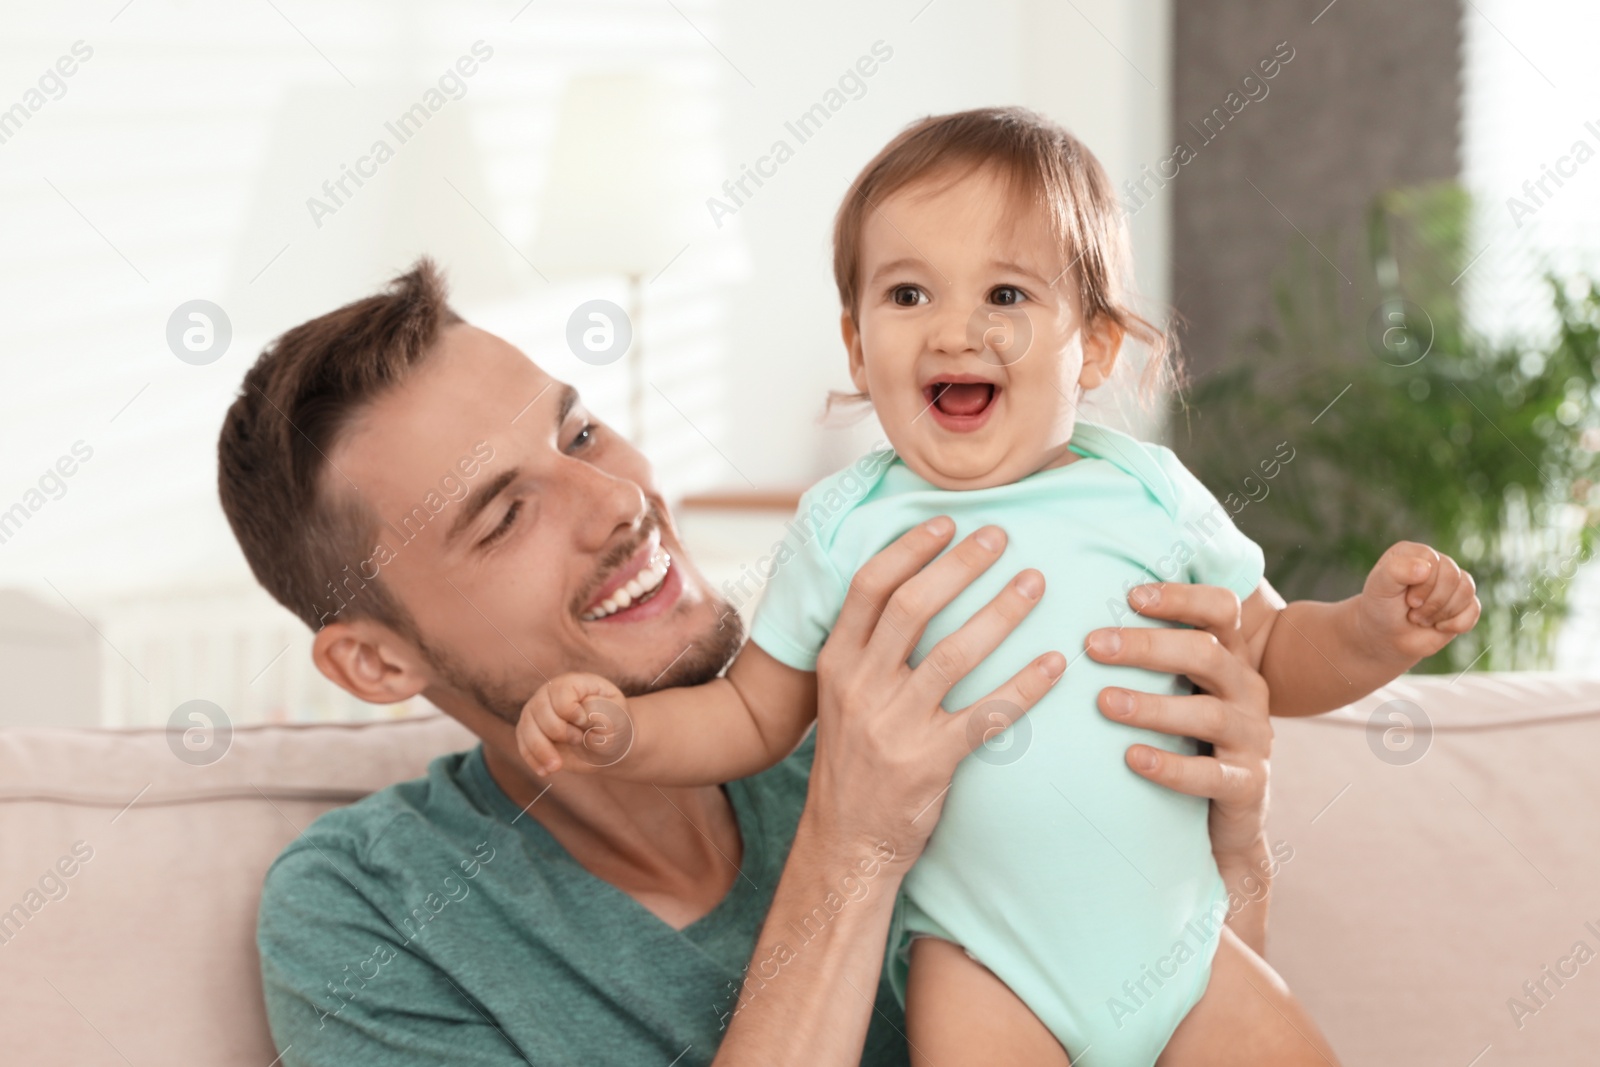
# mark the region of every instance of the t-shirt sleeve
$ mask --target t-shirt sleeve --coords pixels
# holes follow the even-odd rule
[[[1224,507],[1170,449],[1152,445],[1152,451],[1174,493],[1175,512],[1174,519],[1179,544],[1187,547],[1189,556],[1184,580],[1192,583],[1214,585],[1230,589],[1243,600],[1256,590],[1264,576],[1264,556],[1260,547],[1236,527]]]
[[[356,857],[341,849],[321,848],[290,851],[269,872],[259,912],[257,937],[271,1035],[286,1067],[434,1067],[442,1062],[469,1067],[509,1067],[542,1063],[540,1049],[517,1050],[474,1001],[439,969],[403,940],[357,886],[366,882]]]
[[[812,519],[832,511],[811,507],[828,484],[824,483],[803,496],[795,519],[788,524],[784,538],[773,546],[773,554],[760,566],[771,573],[751,627],[750,639],[773,658],[796,670],[814,671],[819,652],[838,617],[849,587],[823,545],[829,530]]]

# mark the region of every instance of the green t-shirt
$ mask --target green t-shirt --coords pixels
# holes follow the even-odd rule
[[[399,784],[323,816],[283,852],[268,871],[259,916],[258,937],[269,1022],[285,1067],[577,1065],[707,1065],[718,1050],[796,830],[814,750],[814,729],[795,753],[768,771],[725,785],[743,840],[742,870],[727,895],[707,915],[676,931],[624,892],[584,870],[537,820],[522,813],[489,777],[480,748],[434,760],[425,778]],[[861,1065],[908,1065],[903,1013],[886,981],[880,983]]]

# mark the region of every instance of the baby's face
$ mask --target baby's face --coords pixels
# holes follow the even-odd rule
[[[861,297],[858,317],[845,313],[843,327],[854,384],[869,396],[892,446],[917,475],[944,489],[974,489],[1009,483],[1036,471],[1074,459],[1066,447],[1074,427],[1079,387],[1094,388],[1110,373],[1121,337],[1114,326],[1083,335],[1069,260],[1063,257],[1041,208],[1017,204],[1002,178],[985,167],[951,184],[947,178],[914,184],[881,201],[867,216],[861,239]]]

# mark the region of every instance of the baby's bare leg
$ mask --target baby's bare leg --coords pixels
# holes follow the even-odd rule
[[[1203,997],[1182,1021],[1158,1061],[1158,1067],[1339,1067],[1339,1062],[1330,1045],[1275,971],[1225,927],[1214,958],[1210,979]]]
[[[924,936],[912,940],[906,994],[907,1035],[913,1067],[988,1067],[995,1064],[1028,1064],[1032,1067],[1069,1067],[1069,1058],[1058,1041],[1009,987],[957,945],[942,939]]]

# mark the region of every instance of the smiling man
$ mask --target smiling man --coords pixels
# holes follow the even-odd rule
[[[479,736],[479,747],[435,760],[427,775],[323,816],[280,856],[266,877],[258,933],[269,1019],[285,1065],[560,1064],[906,1064],[903,1016],[881,974],[885,940],[898,886],[928,840],[955,766],[991,722],[974,714],[995,697],[1028,709],[1067,666],[1059,652],[1017,665],[1008,683],[964,710],[939,706],[948,689],[989,654],[1044,594],[1043,578],[1026,570],[936,650],[945,673],[906,664],[927,621],[1002,555],[1004,532],[989,526],[954,545],[948,520],[919,525],[862,567],[817,669],[817,726],[787,760],[754,777],[698,789],[558,772],[542,778],[519,755],[514,731],[524,703],[549,676],[578,670],[606,675],[631,694],[715,678],[743,642],[737,619],[692,567],[644,457],[588,414],[576,394],[504,341],[465,323],[449,309],[440,277],[425,260],[384,291],[294,328],[274,342],[247,374],[219,437],[219,492],[228,519],[259,582],[312,629],[318,670],[360,699],[386,705],[422,694]],[[1146,778],[1212,800],[1211,834],[1220,869],[1240,901],[1263,901],[1269,864],[1261,830],[1269,739],[1264,684],[1238,658],[1238,598],[1217,588],[1166,586],[1142,611],[1198,628],[1130,631],[1090,652],[1095,658],[1187,674],[1208,694],[1162,698],[1104,690],[1100,708],[1122,721],[1212,742],[1214,754],[1185,757],[1136,744],[1127,762]],[[1259,952],[1266,906],[1237,908],[1229,921]],[[985,984],[970,996],[1004,998],[1010,991]]]

